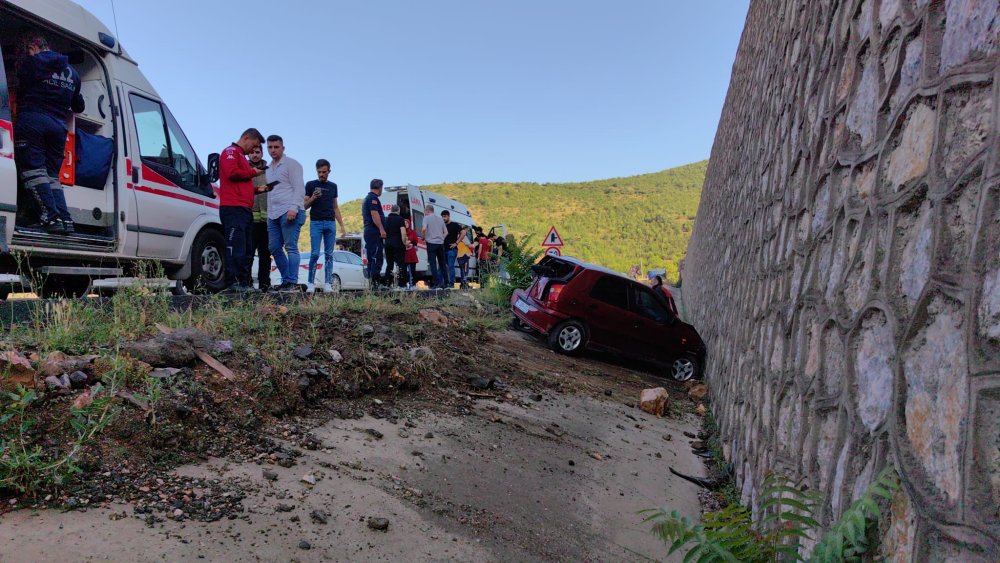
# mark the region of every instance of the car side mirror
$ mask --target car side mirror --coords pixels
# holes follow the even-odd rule
[[[209,180],[213,183],[219,181],[219,171],[220,153],[212,153],[208,156],[207,163]]]

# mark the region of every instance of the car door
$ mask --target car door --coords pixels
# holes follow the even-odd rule
[[[219,207],[207,174],[201,166],[194,152],[173,116],[161,102],[143,92],[133,89],[128,94],[133,132],[130,136],[133,169],[132,186],[135,196],[137,216],[127,218],[127,229],[138,233],[138,256],[179,259],[183,240],[191,226],[198,217]]]
[[[367,285],[364,275],[364,263],[360,256],[350,252],[343,252],[346,258],[345,271],[350,281],[350,289],[364,290]]]
[[[629,307],[629,280],[619,276],[594,272],[598,277],[591,287],[588,300],[583,307],[585,318],[589,331],[590,344],[595,347],[626,354],[636,353],[639,348],[633,340],[639,319]]]
[[[634,316],[633,339],[639,345],[643,356],[665,361],[673,358],[678,348],[678,341],[673,337],[672,325],[676,322],[673,316],[662,302],[651,289],[637,283],[631,282],[630,287],[630,309]]]

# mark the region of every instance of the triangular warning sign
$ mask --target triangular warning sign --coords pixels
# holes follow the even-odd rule
[[[543,247],[561,247],[564,245],[561,237],[556,230],[555,226],[552,226],[549,231],[544,240],[542,244]]]

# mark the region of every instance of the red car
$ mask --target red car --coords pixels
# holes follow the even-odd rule
[[[701,377],[707,349],[694,327],[681,321],[670,311],[665,295],[613,271],[572,258],[547,256],[533,268],[534,281],[527,290],[515,290],[511,300],[512,312],[524,326],[547,337],[550,346],[554,351],[573,356],[587,349],[606,351],[667,365],[672,378],[681,382]]]

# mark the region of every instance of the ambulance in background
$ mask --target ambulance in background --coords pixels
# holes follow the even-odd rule
[[[393,205],[399,205],[401,217],[409,219],[419,238],[418,245],[418,262],[416,269],[418,281],[430,282],[430,271],[427,256],[427,247],[421,233],[423,225],[424,209],[426,205],[432,205],[437,215],[446,210],[450,212],[450,220],[466,228],[466,243],[471,246],[473,241],[472,226],[476,225],[467,206],[458,201],[436,193],[424,190],[417,186],[409,185],[386,187],[381,198],[384,212],[387,216]],[[473,256],[469,265],[469,280],[478,279],[477,257]],[[366,254],[362,245],[361,255],[367,265]],[[505,227],[499,226],[495,228],[500,230],[506,235]]]
[[[142,72],[106,26],[79,5],[67,0],[0,0],[0,221],[0,275],[32,281],[32,289],[42,297],[82,295],[93,279],[128,275],[141,260],[160,263],[167,277],[192,289],[218,290],[224,286],[224,240],[218,213],[219,201],[211,178],[173,115]],[[77,234],[53,235],[29,227],[35,218],[31,201],[19,186],[12,142],[17,128],[16,40],[26,32],[41,32],[53,50],[66,55],[81,77],[86,110],[72,119],[72,134],[67,144],[68,160],[60,174]],[[9,284],[0,289],[0,298],[16,287]]]

